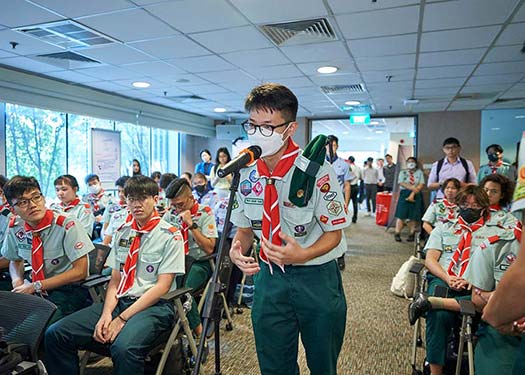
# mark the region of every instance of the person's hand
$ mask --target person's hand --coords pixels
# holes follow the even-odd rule
[[[179,215],[180,219],[189,226],[190,226],[194,223],[193,222],[190,210],[186,210],[179,213]]]
[[[453,276],[449,276],[447,280],[447,283],[450,288],[457,291],[464,289],[462,286],[463,286],[466,281],[463,279],[459,277]],[[465,284],[468,285],[468,283]]]
[[[232,244],[229,254],[232,261],[235,265],[237,265],[242,272],[247,275],[252,275],[257,273],[260,271],[260,267],[254,258],[245,256],[242,253],[242,249],[241,242],[238,240]]]
[[[262,248],[268,259],[277,264],[283,265],[296,264],[300,264],[306,261],[305,257],[306,253],[302,247],[298,245],[297,241],[292,237],[280,232],[280,236],[283,241],[287,243],[283,246],[280,246],[273,244],[269,241],[261,240],[261,244]]]
[[[21,284],[17,286],[12,289],[12,292],[16,293],[29,294],[33,294],[35,293],[35,289],[32,283],[27,280],[24,280]]]
[[[501,333],[507,335],[517,336],[521,336],[525,331],[525,317],[511,323],[508,323],[495,328]]]
[[[106,336],[107,342],[112,343],[116,339],[118,335],[125,325],[127,323],[118,317],[116,317],[116,318],[112,320],[107,329],[107,333]]]
[[[108,328],[113,319],[111,314],[107,313],[105,314],[103,313],[100,318],[95,327],[95,330],[93,336],[94,340],[103,344],[107,343],[108,332]]]
[[[469,282],[464,279],[460,278],[459,278],[453,283],[453,287],[457,290],[461,290],[470,289],[470,285]]]

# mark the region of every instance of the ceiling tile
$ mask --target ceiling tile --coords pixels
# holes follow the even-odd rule
[[[408,7],[388,9],[362,13],[341,15],[336,16],[337,21],[346,40],[347,39],[358,39],[362,38],[384,36],[389,35],[413,33],[417,32],[419,15],[419,6],[412,6]]]
[[[142,78],[141,74],[125,69],[119,67],[109,66],[102,66],[98,67],[75,70],[79,73],[84,74],[106,81],[124,79]]]
[[[0,59],[10,57],[15,57],[16,55],[12,53],[8,52],[4,50],[0,50]]]
[[[351,40],[347,42],[353,57],[366,57],[383,56],[403,54],[412,53],[416,53],[417,38],[417,34],[409,34],[407,35],[403,35],[386,37]]]
[[[327,0],[334,14],[347,13],[376,10],[380,9],[396,7],[410,5],[419,4],[420,0],[385,0],[378,2],[372,2],[369,0]]]
[[[124,0],[113,0],[109,1],[105,0],[91,0],[87,1],[79,0],[32,0],[33,2],[69,18],[74,18],[84,16],[99,14],[126,9],[135,8],[135,5],[128,1]]]
[[[421,88],[425,88],[448,87],[455,87],[459,88],[464,82],[466,78],[446,78],[444,79],[432,79],[424,80],[420,79],[416,80],[416,84],[415,85],[416,89]]]
[[[288,78],[279,78],[278,82],[283,85],[295,92],[296,88],[308,88],[308,90],[316,90],[315,86],[309,78],[305,77],[292,77]]]
[[[189,86],[185,86],[185,90],[186,90],[196,95],[200,95],[219,94],[229,93],[230,92],[226,89],[220,86],[211,84],[203,84],[205,85]],[[213,95],[213,98],[215,98],[215,95]]]
[[[165,89],[171,86],[171,83],[170,83],[149,78],[143,80],[148,81],[146,82],[150,83],[150,88],[153,89]],[[133,89],[132,83],[136,81],[135,77],[134,79],[132,79],[112,80],[113,83],[119,85],[123,86],[129,89]],[[142,89],[141,89],[138,91],[146,91]]]
[[[263,48],[265,49],[250,50],[227,53],[220,55],[233,64],[243,68],[267,66],[278,65],[289,63],[289,61],[278,48]]]
[[[468,84],[473,85],[498,84],[507,83],[515,83],[520,81],[524,76],[524,74],[518,73],[508,74],[484,75],[476,75],[476,74],[469,79]]]
[[[263,1],[257,0],[230,0],[249,20],[256,24],[281,22],[323,17],[327,15],[327,11],[322,1],[314,0],[302,0],[299,2],[291,0],[267,0]]]
[[[108,81],[105,81],[101,82],[93,82],[87,83],[84,85],[94,88],[106,91],[113,92],[114,92],[126,89],[126,87],[121,86]]]
[[[158,58],[163,60],[199,56],[208,55],[210,52],[185,36],[180,35],[167,38],[141,42],[132,43],[132,46]]]
[[[487,75],[502,74],[521,73],[525,73],[525,64],[522,60],[518,62],[508,62],[492,63],[482,64],[476,69],[475,74],[478,75]]]
[[[302,45],[281,47],[281,51],[293,62],[298,63],[304,63],[325,60],[328,55],[332,59],[349,59],[350,57],[343,43],[339,42],[329,42],[327,43],[321,43]]]
[[[90,49],[85,49],[78,52],[81,54],[87,56],[101,62],[108,64],[119,65],[129,63],[141,62],[153,60],[153,58],[141,52],[119,43],[115,43],[107,46]]]
[[[459,50],[469,48],[488,47],[491,43],[499,30],[500,26],[488,26],[484,27],[466,29],[428,32],[422,33],[420,48],[421,52],[427,52],[451,50],[457,49]]]
[[[63,70],[63,69],[52,65],[33,60],[29,58],[25,57],[13,57],[11,58],[6,58],[1,60],[1,64],[8,65],[20,69],[30,71],[28,72],[44,73]]]
[[[204,84],[209,84],[209,82],[202,78],[194,74],[185,73],[187,74],[181,74],[173,76],[169,76],[163,77],[162,81],[166,83],[172,84],[172,85],[183,89],[187,86],[192,86]]]
[[[414,79],[415,69],[402,69],[400,70],[379,71],[363,72],[362,75],[363,78],[366,83],[370,83],[387,82],[388,80],[387,76],[392,76],[390,82],[403,81],[411,81]]]
[[[480,60],[487,48],[478,48],[474,49],[459,50],[440,52],[431,52],[423,53],[419,54],[418,67],[437,67],[451,65],[458,65],[477,64]]]
[[[320,85],[342,85],[357,84],[362,83],[361,77],[357,74],[333,74],[331,75],[321,75],[311,76],[310,78],[315,84]]]
[[[449,87],[427,88],[415,88],[415,97],[419,99],[419,98],[440,97],[453,97],[458,91],[458,86],[454,87]]]
[[[496,43],[497,46],[506,45],[519,44],[523,44],[523,37],[525,34],[525,22],[521,23],[509,24],[500,35]]]
[[[522,4],[518,12],[517,12],[512,20],[512,22],[525,22],[525,5]]]
[[[525,55],[521,51],[523,45],[511,45],[509,46],[493,47],[489,52],[485,58],[483,62],[486,63],[494,62],[515,61],[520,61],[525,62]]]
[[[418,68],[417,79],[430,79],[445,78],[466,77],[471,74],[475,66],[476,65],[459,65],[457,66],[429,67],[427,68]]]
[[[233,65],[214,55],[209,55],[207,56],[203,56],[172,60],[172,63],[176,65],[181,68],[193,73],[197,73],[219,71],[227,70],[236,68]]]
[[[50,53],[59,52],[63,52],[64,50],[60,48],[41,41],[35,38],[30,37],[14,31],[8,30],[2,30],[0,33],[0,48],[9,52],[13,52],[19,55],[32,55]],[[11,40],[19,43],[14,51],[10,44]]]
[[[322,66],[334,66],[338,68],[338,73],[356,73],[357,71],[356,67],[352,60],[349,59],[345,60],[335,60],[323,61],[312,63],[305,63],[297,64],[297,66],[304,74],[309,75],[318,75],[317,69]]]
[[[236,10],[224,0],[201,0],[197,1],[191,0],[185,0],[183,1],[174,1],[146,7],[146,9],[172,26],[186,34],[189,33],[228,28],[247,25],[248,21]]]
[[[415,64],[415,54],[410,54],[406,55],[387,56],[380,58],[355,58],[358,67],[361,72],[379,70],[384,71],[393,69],[397,69],[414,68]]]
[[[199,73],[198,76],[203,78],[211,82],[218,83],[241,82],[248,79],[249,77],[241,71],[237,70],[228,70],[226,71],[221,71],[206,73]]]
[[[80,83],[93,82],[98,80],[94,78],[74,71],[59,71],[57,72],[52,72],[46,73],[46,75],[52,77],[57,78],[73,83]]]
[[[192,38],[211,50],[218,53],[232,52],[249,49],[254,49],[270,47],[272,46],[270,42],[254,27],[250,26],[246,26],[223,30],[219,30],[211,32],[200,33],[191,35]]]
[[[500,24],[504,23],[512,11],[518,0],[461,0],[427,4],[425,10],[423,24],[423,31],[428,31],[481,26],[488,25]]]
[[[96,30],[123,42],[127,42],[140,41],[168,36],[178,34],[174,29],[152,16],[142,9],[129,10],[100,15],[81,18],[80,22]]]
[[[147,98],[155,96],[153,93],[144,90],[136,89],[124,89],[126,90],[121,90],[115,91],[117,94],[133,98]]]
[[[263,81],[271,81],[282,78],[297,77],[303,76],[303,73],[294,65],[289,64],[287,65],[271,66],[267,67],[253,68],[247,68],[247,71],[256,78],[257,78]]]
[[[177,67],[172,66],[167,63],[159,61],[152,61],[150,62],[137,63],[121,65],[127,69],[139,73],[145,76],[158,77],[170,76],[185,73],[185,71]]]
[[[469,79],[469,81],[462,90],[461,93],[466,92],[470,93],[479,92],[488,92],[505,91],[512,87],[513,83],[500,83],[484,85],[472,85]]]
[[[11,28],[15,27],[32,25],[36,24],[49,22],[64,19],[55,14],[25,1],[19,0],[15,4],[6,2],[2,2],[2,9],[0,13],[0,24],[7,26]]]

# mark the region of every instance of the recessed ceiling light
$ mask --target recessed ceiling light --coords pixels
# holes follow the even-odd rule
[[[214,112],[219,113],[223,113],[227,111],[226,109],[221,107],[216,107],[218,108],[214,108]]]
[[[491,128],[491,130],[496,131],[500,130],[500,127],[495,127]]]
[[[334,66],[322,66],[317,69],[317,73],[318,72],[322,74],[329,74],[334,73],[339,70],[338,69],[338,68]]]
[[[342,134],[345,135],[349,134],[349,131],[343,131]]]
[[[370,124],[373,125],[379,125],[380,124],[379,121],[371,121]]]
[[[515,116],[515,119],[524,119],[525,117],[525,115],[519,115]]]
[[[148,82],[141,81],[137,81],[132,83],[132,86],[136,88],[147,88],[151,86],[152,85]]]
[[[381,130],[380,130],[376,130],[375,133],[377,134],[381,134],[385,132]]]
[[[347,101],[346,100],[345,105],[353,106],[362,104],[360,103],[362,102],[355,100],[349,100],[351,101]]]

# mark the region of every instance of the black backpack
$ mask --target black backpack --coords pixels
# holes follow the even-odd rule
[[[470,173],[469,168],[467,162],[467,160],[461,157],[459,157],[460,161],[464,168],[466,173],[465,177],[465,181],[462,181],[468,183],[470,178]],[[436,180],[439,181],[439,175],[440,171],[442,168],[445,158],[438,160],[436,175]]]

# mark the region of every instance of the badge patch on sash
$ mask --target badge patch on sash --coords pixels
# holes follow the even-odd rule
[[[249,195],[252,189],[252,185],[250,181],[249,180],[245,180],[241,182],[240,186],[240,190],[241,194],[245,196]]]
[[[249,175],[249,180],[254,183],[258,181],[259,179],[258,174],[257,176],[257,172],[255,169],[251,171]]]
[[[65,229],[67,230],[74,226],[76,224],[74,223],[76,222],[72,221],[70,222],[65,225]]]
[[[331,201],[335,199],[337,195],[337,192],[332,191],[328,191],[323,197],[323,199],[327,201]]]
[[[262,228],[262,220],[251,220],[251,225],[252,229],[259,230],[263,229]]]
[[[330,192],[329,191],[331,187],[329,183],[327,183],[323,184],[320,188],[320,191],[324,193]]]
[[[334,216],[338,216],[342,211],[343,209],[341,203],[338,201],[332,201],[326,206],[329,213]]]
[[[316,187],[320,187],[324,184],[330,180],[329,175],[330,174],[326,174],[326,175],[318,179],[316,185],[318,186]]]
[[[256,196],[258,196],[263,192],[263,188],[261,182],[259,181],[254,185],[253,189],[252,189]]]
[[[23,242],[26,237],[26,234],[24,230],[22,228],[15,233],[15,236],[19,242]]]
[[[320,221],[325,224],[327,223],[329,219],[328,218],[327,216],[323,215],[320,216]]]

